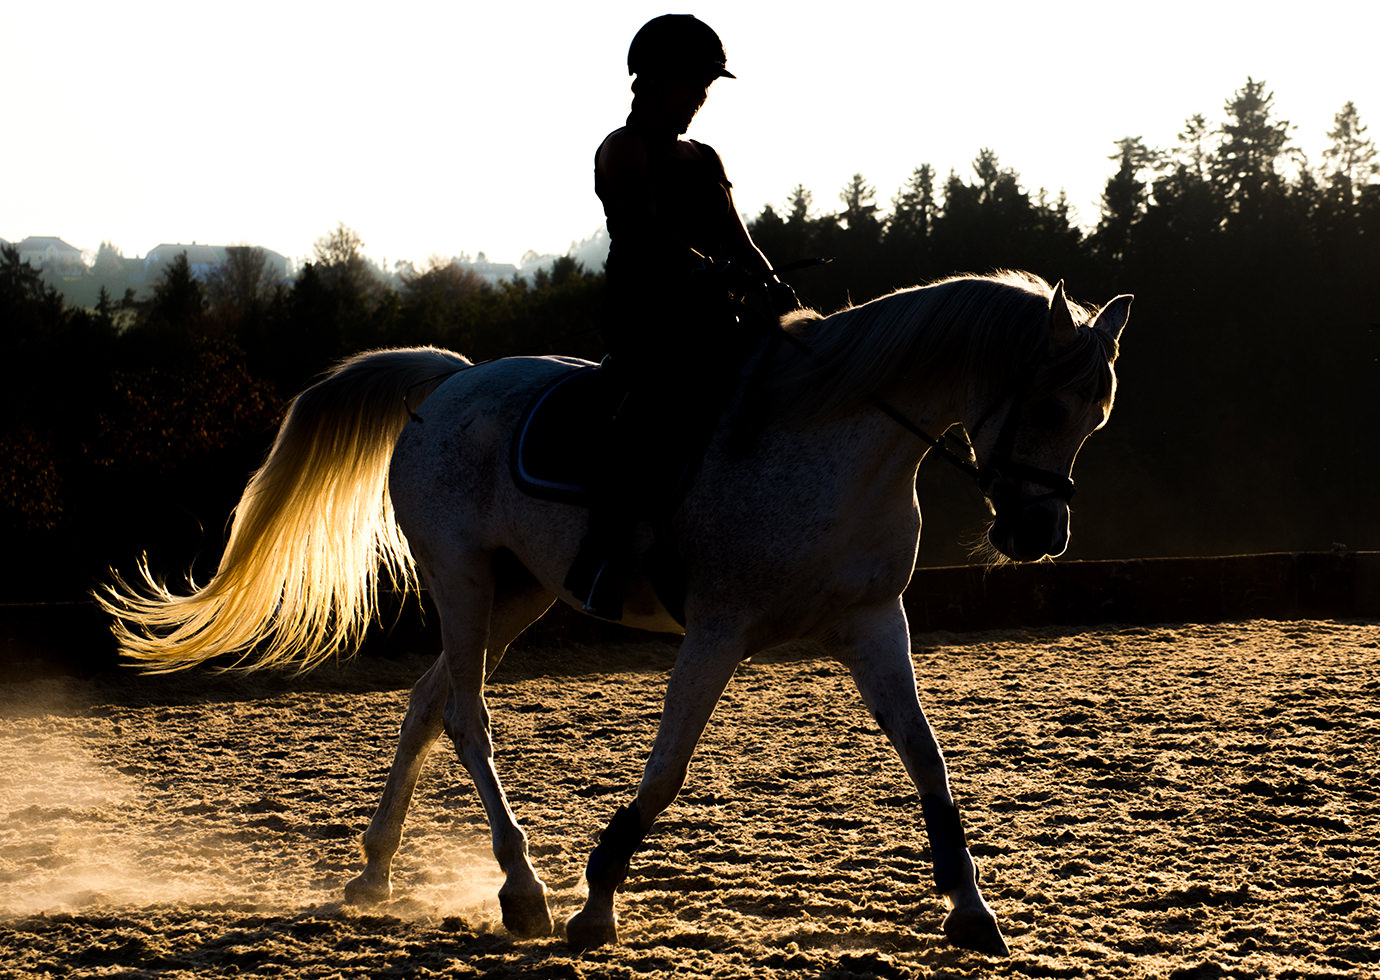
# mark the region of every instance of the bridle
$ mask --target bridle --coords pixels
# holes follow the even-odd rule
[[[882,399],[873,399],[874,406],[902,427],[935,450],[944,460],[975,481],[981,494],[994,504],[998,502],[995,496],[998,482],[1005,479],[1037,484],[1048,488],[1046,493],[1018,500],[1023,507],[1050,499],[1069,501],[1075,493],[1075,482],[1067,475],[1017,461],[1012,457],[1017,417],[1029,396],[1029,381],[1043,365],[1036,365],[1035,369],[1026,372],[1019,392],[1010,397],[1011,406],[1002,422],[989,461],[977,464],[972,440],[1007,398],[1001,397],[993,401],[961,444],[967,454],[961,454],[949,447],[947,431],[936,439],[890,404]]]
[[[1023,370],[1012,385],[1010,396],[997,398],[980,417],[969,436],[970,440],[976,437],[1000,405],[1009,400],[1010,406],[997,433],[990,459],[975,471],[980,492],[994,504],[998,502],[994,496],[999,480],[1011,480],[1035,484],[1047,488],[1045,493],[1019,499],[1020,506],[1028,506],[1051,499],[1061,500],[1067,503],[1075,493],[1075,483],[1069,475],[1016,461],[1012,454],[1016,433],[1016,420],[1031,400],[1035,379],[1048,362],[1047,356]]]
[[[948,431],[935,438],[893,405],[881,398],[871,398],[872,405],[904,429],[925,443],[956,469],[975,480],[981,494],[995,505],[999,502],[994,495],[999,481],[1014,480],[1045,486],[1048,492],[1017,501],[1022,507],[1053,499],[1069,502],[1075,492],[1075,483],[1068,475],[1018,462],[1012,456],[1016,432],[1017,416],[1030,398],[1035,379],[1048,362],[1046,357],[1025,368],[1016,378],[1007,393],[996,398],[982,414],[973,429],[961,443],[963,454],[948,446]],[[990,420],[998,408],[1009,400],[1010,406],[997,433],[992,456],[986,463],[978,464],[972,441]],[[782,329],[779,334],[799,350],[813,357],[815,352],[800,338]]]

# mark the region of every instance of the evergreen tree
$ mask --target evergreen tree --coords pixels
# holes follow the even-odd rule
[[[930,238],[938,210],[934,182],[934,170],[928,163],[915,169],[892,202],[892,211],[885,223],[883,233],[884,261],[892,283],[898,285],[921,282],[934,276]]]
[[[1349,100],[1334,117],[1334,128],[1326,134],[1333,141],[1330,147],[1324,151],[1324,157],[1331,162],[1331,175],[1344,177],[1349,185],[1354,187],[1368,182],[1380,173],[1380,164],[1377,160],[1377,150],[1373,140],[1366,138],[1367,127],[1360,122],[1359,113],[1354,103]]]
[[[925,241],[930,233],[937,210],[934,182],[935,175],[932,166],[926,163],[915,169],[906,183],[892,201],[892,211],[886,226],[886,237],[895,240],[900,247],[913,247]]]
[[[162,271],[151,298],[146,305],[144,320],[147,326],[161,332],[189,336],[202,333],[204,328],[203,318],[206,306],[204,288],[192,273],[186,251],[177,254]]]
[[[1328,162],[1325,174],[1325,189],[1321,196],[1324,213],[1321,218],[1325,224],[1354,225],[1359,216],[1357,210],[1363,190],[1380,172],[1375,143],[1366,137],[1367,127],[1361,123],[1355,104],[1349,100],[1334,117],[1334,128],[1327,133],[1332,142],[1323,155]]]
[[[787,220],[787,224],[793,227],[798,228],[808,225],[811,220],[810,212],[813,205],[813,194],[802,185],[798,184],[791,192]]]
[[[1146,147],[1140,136],[1124,138],[1116,143],[1119,152],[1108,158],[1119,163],[1118,172],[1108,181],[1102,196],[1101,214],[1092,244],[1102,258],[1115,262],[1122,261],[1126,256],[1134,226],[1144,214],[1148,201],[1147,184],[1141,173],[1156,163],[1158,154]]]
[[[855,173],[839,195],[840,199],[844,206],[838,217],[848,231],[863,236],[871,235],[875,237],[879,229],[875,188],[867,182],[861,173]]]
[[[1179,146],[1175,161],[1187,170],[1189,174],[1201,180],[1207,180],[1215,158],[1209,145],[1210,133],[1206,119],[1202,114],[1195,114],[1186,120],[1185,129],[1178,135]]]
[[[1221,141],[1210,168],[1213,179],[1220,187],[1227,205],[1229,217],[1248,224],[1259,221],[1266,209],[1281,193],[1281,178],[1277,168],[1278,162],[1289,144],[1290,122],[1273,118],[1273,93],[1266,91],[1266,83],[1248,77],[1246,84],[1224,105],[1229,118],[1220,128]]]

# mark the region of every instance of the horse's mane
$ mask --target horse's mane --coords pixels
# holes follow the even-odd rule
[[[1041,278],[1027,272],[1005,271],[983,276],[955,276],[926,285],[901,290],[827,316],[806,309],[785,317],[782,327],[807,345],[812,354],[792,353],[767,383],[779,418],[809,419],[846,411],[877,397],[902,378],[912,385],[943,384],[961,375],[994,391],[1004,390],[1022,370],[1040,356],[1053,288]],[[1116,354],[1114,339],[1102,331],[1078,329],[1076,342],[1058,350],[1047,374],[1051,387],[1075,386],[1109,407],[1115,382],[1109,366]],[[1091,323],[1092,311],[1072,302],[1068,304],[1079,329]]]

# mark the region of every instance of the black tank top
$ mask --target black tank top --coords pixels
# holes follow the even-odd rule
[[[729,243],[724,235],[731,226],[731,187],[718,154],[708,145],[692,140],[685,141],[695,152],[675,154],[677,140],[650,138],[631,124],[626,129],[641,137],[647,150],[649,180],[657,211],[656,243],[638,240],[643,235],[616,212],[616,204],[596,164],[595,189],[604,207],[610,239],[608,271],[612,278],[635,270],[643,276],[650,271],[640,268],[649,251],[663,255],[669,252],[683,256],[685,265],[667,274],[679,273],[693,262],[690,248],[710,258],[724,257]]]

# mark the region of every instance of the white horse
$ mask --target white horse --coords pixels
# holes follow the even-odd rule
[[[829,315],[797,314],[785,328],[798,344],[782,345],[758,374],[766,409],[749,454],[730,450],[736,407],[724,413],[696,477],[667,524],[683,571],[683,605],[663,600],[646,575],[634,574],[622,622],[653,630],[684,632],[658,732],[633,803],[616,811],[587,862],[588,899],[565,929],[576,949],[617,941],[614,896],[642,839],[681,789],[696,743],[735,668],[750,655],[790,640],[812,641],[842,662],[915,783],[931,846],[936,887],[949,909],[942,930],[958,946],[1004,956],[1008,947],[979,888],[937,742],[918,702],[902,595],[914,569],[921,519],[914,488],[917,468],[935,436],[961,421],[971,437],[979,486],[993,508],[990,543],[1012,559],[1031,560],[1062,553],[1068,541],[1072,461],[1085,438],[1107,420],[1116,386],[1112,364],[1132,298],[1119,296],[1094,315],[1032,275],[951,278]],[[367,866],[345,887],[348,901],[381,901],[391,896],[390,866],[423,760],[442,732],[450,736],[479,793],[505,880],[499,894],[504,924],[519,937],[551,932],[546,893],[495,770],[483,688],[511,641],[559,599],[576,605],[562,583],[584,534],[589,512],[578,505],[534,498],[518,489],[509,457],[515,429],[535,393],[578,363],[562,358],[509,358],[478,365],[450,352],[421,348],[359,354],[296,398],[266,461],[245,489],[219,570],[205,586],[174,595],[142,566],[137,589],[117,579],[103,597],[126,655],[162,672],[229,655],[238,667],[309,666],[355,645],[374,608],[380,567],[398,584],[427,587],[439,614],[444,650],[415,687],[379,808],[362,839]]]

